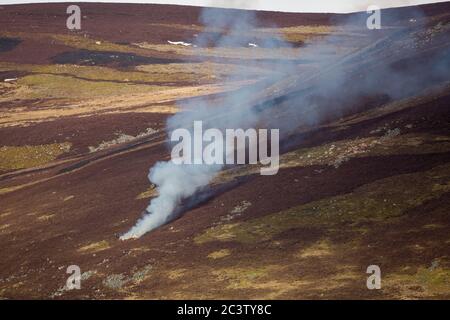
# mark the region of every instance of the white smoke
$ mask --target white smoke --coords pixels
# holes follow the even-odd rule
[[[154,184],[158,186],[159,196],[153,199],[146,210],[148,213],[136,223],[136,225],[119,238],[122,240],[133,238],[138,238],[144,234],[164,224],[170,219],[176,208],[180,204],[182,200],[191,196],[200,188],[207,185],[211,180],[219,169],[215,166],[201,165],[177,165],[171,162],[157,162],[154,167],[150,170],[149,178]]]
[[[150,171],[148,179],[157,186],[159,194],[156,198],[152,199],[150,205],[146,208],[147,213],[126,233],[119,238],[125,240],[133,238],[138,238],[144,234],[168,222],[176,213],[176,209],[184,200],[193,195],[201,188],[207,186],[223,167],[221,165],[191,164],[178,165],[170,162],[158,162]],[[244,128],[254,126],[258,119],[257,114],[246,106],[241,105],[242,101],[246,101],[249,97],[254,96],[261,87],[253,86],[237,92],[227,92],[221,103],[213,104],[206,99],[197,100],[192,108],[188,105],[181,107],[188,107],[193,112],[180,112],[168,120],[168,131],[187,126],[187,130],[192,130],[191,126],[194,121],[202,121],[206,128],[217,128],[221,129],[230,128]],[[227,34],[223,35],[211,43],[210,35],[206,33],[200,34],[196,40],[199,45],[228,46],[236,46],[240,34],[245,31],[250,31],[254,29],[256,20],[253,12],[240,11],[237,15],[226,11],[211,9],[204,9],[201,18],[203,24],[207,27],[219,28],[227,30]],[[265,47],[274,47],[274,45],[266,41]],[[278,40],[277,44],[283,41]]]
[[[407,68],[395,68],[391,63],[404,58],[406,45],[400,42],[376,38],[371,39],[369,34],[369,42],[365,38],[364,50],[359,50],[359,54],[349,54],[341,59],[336,56],[322,56],[322,53],[330,50],[330,45],[342,40],[338,37],[329,36],[310,45],[305,52],[310,52],[306,59],[314,59],[318,71],[297,75],[300,61],[285,59],[269,60],[273,72],[262,81],[250,86],[225,93],[220,99],[213,102],[207,98],[196,99],[188,105],[184,105],[189,111],[179,112],[168,120],[168,132],[181,127],[192,131],[193,121],[202,121],[204,127],[221,129],[254,128],[261,122],[268,128],[282,128],[281,138],[285,138],[300,127],[314,125],[331,115],[339,116],[356,104],[363,98],[384,96],[399,98],[417,93],[428,85],[449,80],[450,60],[448,47],[426,63],[414,64]],[[222,168],[220,165],[176,165],[171,162],[159,162],[150,170],[149,178],[157,187],[159,196],[151,200],[146,213],[121,239],[137,238],[169,221],[178,214],[177,209],[185,200],[210,183]],[[220,28],[228,32],[217,39],[217,34],[212,35],[206,31],[198,36],[196,40],[198,45],[231,46],[237,47],[248,44],[250,39],[242,39],[242,35],[250,34],[258,25],[253,12],[204,9],[201,19],[207,30]],[[259,39],[258,46],[266,48],[289,48],[290,44],[275,33],[273,37]],[[259,96],[269,88],[280,82],[285,86],[278,96],[271,94],[271,98],[260,104],[255,104],[254,98]],[[381,65],[378,58],[385,56],[385,50],[395,54]],[[365,29],[365,20],[361,20],[361,16],[357,16],[356,20],[361,29]],[[399,38],[410,41],[409,46],[415,45],[414,36]],[[253,60],[245,63],[255,66],[265,61]],[[273,109],[277,108],[275,114],[264,114],[265,110]],[[348,22],[354,29],[356,21]],[[408,50],[408,56],[413,56],[414,52]],[[288,81],[293,74],[294,82]],[[235,74],[231,80],[238,80]]]

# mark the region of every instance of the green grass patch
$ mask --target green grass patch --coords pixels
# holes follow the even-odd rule
[[[337,224],[367,221],[382,221],[403,215],[405,211],[420,205],[426,201],[437,198],[442,194],[450,191],[450,164],[434,168],[428,171],[409,174],[405,174],[379,180],[355,189],[352,193],[336,196],[294,207],[290,209],[258,218],[240,222],[220,225],[210,228],[194,238],[195,243],[200,244],[212,241],[235,241],[243,243],[252,243],[269,240],[276,235],[290,229],[311,225],[316,226],[324,225],[331,228]]]
[[[43,165],[55,159],[64,153],[69,151],[71,147],[71,143],[56,143],[52,144],[31,146],[6,146],[0,147],[0,170],[12,170],[35,167]]]
[[[132,84],[101,81],[91,81],[74,78],[67,76],[44,74],[34,74],[21,78],[16,82],[20,85],[29,87],[32,91],[28,94],[28,98],[73,98],[77,99],[107,96],[113,96],[137,93],[153,92],[171,88],[169,87],[160,86],[138,85]]]

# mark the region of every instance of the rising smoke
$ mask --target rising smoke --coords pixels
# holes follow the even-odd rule
[[[326,36],[298,50],[298,59],[281,58],[268,61],[261,59],[247,60],[246,65],[257,66],[270,63],[272,72],[260,81],[226,93],[221,100],[196,99],[181,106],[182,110],[168,120],[167,127],[169,133],[178,127],[192,130],[193,121],[202,121],[205,128],[251,128],[262,124],[267,128],[279,128],[282,140],[299,128],[315,125],[329,118],[342,116],[363,98],[381,96],[387,99],[407,97],[424,89],[431,84],[448,81],[450,67],[448,46],[441,51],[425,63],[419,64],[410,61],[417,52],[417,40],[424,31],[418,18],[413,24],[405,26],[387,36],[382,32],[364,30],[366,24],[359,14],[341,24],[340,30],[355,30],[355,26],[365,33],[365,37],[355,36],[354,50],[350,50],[344,55],[329,51],[339,49],[340,35]],[[216,165],[176,165],[170,162],[157,162],[149,174],[149,180],[157,186],[159,194],[146,209],[146,213],[121,239],[137,238],[174,218],[177,206],[210,183],[223,167]],[[251,33],[259,26],[255,13],[247,11],[236,11],[207,8],[202,11],[201,20],[206,30],[195,39],[199,46],[210,45],[217,47],[242,47],[242,38]],[[281,47],[290,48],[291,44],[276,33],[272,36],[259,39],[258,46],[277,50]],[[310,61],[315,68],[298,75],[302,61]],[[225,34],[211,38],[211,29],[227,30]],[[263,97],[268,97],[264,103],[256,103]],[[417,12],[409,12],[416,18],[421,17]],[[235,74],[229,80],[240,80]]]

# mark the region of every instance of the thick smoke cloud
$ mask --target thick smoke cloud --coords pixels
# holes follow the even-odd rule
[[[265,79],[254,84],[226,93],[221,100],[196,99],[181,106],[183,110],[169,119],[167,125],[168,132],[180,128],[192,129],[193,121],[201,120],[205,129],[210,128],[248,128],[261,126],[280,129],[280,137],[285,139],[300,128],[316,125],[330,118],[339,117],[368,97],[381,96],[388,100],[410,96],[434,84],[449,80],[450,58],[448,47],[426,53],[422,63],[415,63],[416,59],[423,59],[416,56],[423,32],[425,31],[420,12],[411,11],[403,18],[404,26],[386,36],[376,31],[371,33],[364,29],[366,16],[357,15],[348,19],[340,26],[340,30],[360,28],[365,34],[360,43],[355,39],[355,49],[342,56],[338,54],[326,54],[331,49],[339,47],[341,36],[331,35],[315,41],[304,48],[298,48],[299,59],[312,61],[316,68],[299,74],[299,60],[291,59],[270,60],[272,71]],[[158,162],[150,171],[149,178],[158,188],[159,196],[153,199],[147,209],[147,213],[121,239],[137,238],[167,222],[174,217],[177,207],[186,199],[195,195],[197,191],[206,187],[222,168],[218,165],[175,165],[170,162]],[[240,46],[234,41],[243,35],[252,33],[258,25],[255,13],[246,11],[229,11],[208,8],[203,11],[201,22],[209,29],[225,29],[227,33],[213,39],[215,46]],[[259,46],[268,48],[291,47],[280,35],[275,34],[260,41]],[[211,34],[205,31],[195,40],[200,44],[211,44]],[[436,39],[425,45],[432,49],[435,41],[449,30],[437,30]],[[246,63],[255,66],[268,61],[251,60]],[[269,96],[263,103],[256,103],[256,97]],[[408,23],[409,15],[416,20]],[[229,80],[238,80],[234,74]]]
[[[159,162],[150,170],[149,179],[158,186],[159,196],[152,200],[146,211],[148,212],[130,231],[123,235],[121,239],[137,238],[167,222],[172,216],[176,207],[185,199],[191,196],[197,191],[208,184],[218,173],[221,169],[222,165],[176,165],[171,162]],[[259,119],[257,112],[243,104],[256,96],[259,91],[264,89],[263,83],[259,85],[248,86],[243,89],[226,93],[221,102],[212,104],[208,99],[199,99],[181,106],[182,109],[192,110],[188,112],[180,112],[169,119],[167,126],[169,132],[179,128],[185,128],[192,131],[192,122],[202,120],[204,130],[209,128],[226,129],[250,128],[255,127]],[[208,8],[203,10],[200,20],[205,25],[206,29],[227,30],[226,34],[214,38],[213,47],[233,46],[238,47],[240,43],[235,43],[243,34],[252,32],[256,25],[256,17],[254,12],[246,11],[236,11],[230,12],[217,9]],[[196,40],[199,45],[211,45],[211,36],[208,31],[200,34]],[[280,37],[274,36],[260,44],[267,48],[274,48],[276,43],[285,42]],[[276,64],[275,69],[286,71],[286,64],[281,62]],[[281,72],[274,72],[271,80],[276,81]],[[234,74],[229,80],[238,80]]]

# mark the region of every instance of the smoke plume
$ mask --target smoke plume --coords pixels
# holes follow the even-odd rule
[[[399,27],[393,31],[370,31],[366,29],[365,15],[352,15],[337,28],[339,34],[323,36],[297,49],[276,32],[269,36],[258,38],[257,47],[272,49],[278,53],[282,48],[299,52],[296,58],[280,56],[272,59],[246,59],[244,65],[258,67],[270,65],[271,72],[255,83],[225,93],[220,99],[198,98],[183,104],[180,112],[171,117],[167,124],[168,133],[177,128],[192,130],[193,121],[202,121],[205,129],[210,128],[250,128],[262,125],[266,128],[280,128],[280,138],[285,139],[298,129],[316,125],[324,121],[344,115],[369,98],[378,97],[383,102],[416,94],[430,86],[449,80],[449,47],[437,48],[436,42],[448,32],[448,26],[441,26],[441,30],[436,29],[435,39],[421,45],[422,34],[430,28],[421,20],[427,20],[418,12],[409,10],[400,18],[391,18]],[[146,213],[121,239],[137,238],[169,221],[176,215],[176,208],[186,199],[195,195],[197,191],[207,186],[223,167],[219,165],[176,165],[170,162],[157,162],[149,174],[149,180],[157,186],[159,195],[151,201]],[[198,46],[231,47],[241,50],[253,50],[241,47],[260,25],[254,12],[216,9],[203,9],[201,20],[206,29],[194,40]],[[340,54],[340,41],[344,32],[354,32],[354,49],[346,50],[344,54]],[[238,76],[234,73],[228,81],[246,79],[246,75]],[[216,29],[227,30],[219,35],[209,32]],[[310,69],[304,67],[305,62],[311,65]],[[409,17],[414,17],[414,22],[408,22]],[[424,51],[424,57],[419,54],[419,49]],[[423,58],[421,63],[415,62]]]

